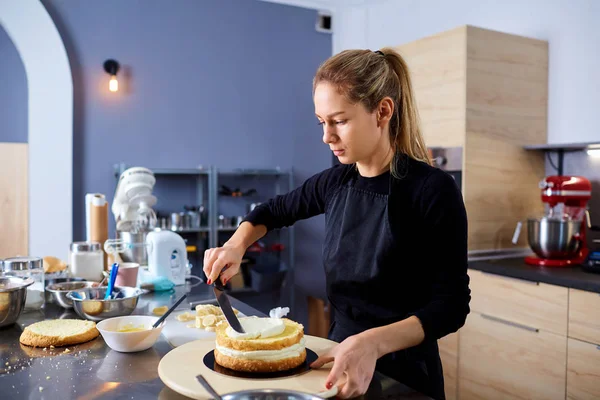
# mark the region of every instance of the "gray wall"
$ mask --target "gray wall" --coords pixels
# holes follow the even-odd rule
[[[17,50],[4,29],[0,25],[0,142],[15,142],[22,143],[27,142],[28,135],[27,128],[27,102],[28,98],[27,91],[27,81],[24,66]]]
[[[74,240],[85,239],[84,196],[91,191],[105,193],[111,203],[116,183],[113,166],[121,162],[153,168],[190,168],[200,165],[224,168],[294,168],[296,184],[331,165],[331,153],[321,141],[321,133],[315,118],[311,95],[311,82],[318,65],[331,55],[331,35],[315,32],[316,11],[302,8],[251,0],[131,0],[126,2],[115,0],[81,2],[77,0],[43,0],[64,41],[71,64],[74,86]],[[26,97],[24,69],[10,41],[0,33],[0,82],[11,90],[0,90],[1,140],[26,140]],[[298,223],[296,237],[299,286],[316,295],[324,294],[321,252],[324,219],[320,217]],[[171,186],[167,182],[159,195],[159,208],[178,203],[186,204],[193,191],[184,181]],[[109,57],[121,62],[119,93],[108,92],[108,77],[101,65]],[[111,232],[115,229],[111,214]]]

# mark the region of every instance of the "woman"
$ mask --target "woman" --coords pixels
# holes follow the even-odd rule
[[[467,217],[460,190],[451,176],[432,166],[420,129],[407,65],[398,53],[387,47],[381,51],[349,50],[332,57],[319,67],[313,83],[314,102],[317,119],[323,127],[323,139],[341,163],[310,178],[300,187],[254,209],[223,247],[206,250],[203,267],[210,284],[219,277],[225,282],[238,273],[241,260],[247,248],[270,230],[292,225],[295,221],[326,213],[326,232],[323,254],[328,298],[335,314],[329,337],[339,344],[312,364],[315,368],[334,361],[325,386],[339,385],[339,397],[350,398],[366,392],[375,369],[433,398],[444,399],[443,378],[437,339],[456,331],[463,325],[469,312],[470,291],[467,270]]]

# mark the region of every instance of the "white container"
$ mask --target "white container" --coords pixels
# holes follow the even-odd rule
[[[119,352],[136,352],[146,350],[153,346],[160,335],[165,322],[163,321],[156,329],[151,326],[161,317],[136,315],[131,316],[127,316],[111,318],[98,322],[96,326],[107,345],[112,349]],[[142,327],[146,330],[129,332],[119,332],[120,329],[131,327]]]
[[[43,262],[42,258],[36,257],[14,257],[3,260],[2,269],[4,273],[25,278],[32,278],[34,283],[27,288],[26,302],[24,309],[27,310],[37,310],[44,304],[45,298],[45,277],[43,267]]]
[[[99,281],[103,279],[104,263],[104,254],[100,243],[96,242],[75,242],[70,245],[69,266],[70,273],[73,277],[82,278],[91,281]]]

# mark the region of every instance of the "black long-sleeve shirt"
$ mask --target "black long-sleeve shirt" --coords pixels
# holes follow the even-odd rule
[[[339,165],[312,176],[296,189],[284,195],[278,196],[254,209],[245,219],[254,225],[263,224],[270,230],[292,225],[296,221],[325,213],[330,199],[348,174],[355,174],[354,187],[388,195],[388,216],[395,244],[400,247],[404,256],[398,262],[402,267],[406,282],[398,282],[399,290],[393,293],[394,301],[407,304],[408,314],[419,318],[425,333],[425,340],[438,339],[461,328],[469,312],[470,292],[467,271],[467,217],[462,195],[453,178],[443,171],[418,161],[405,157],[399,168],[402,178],[390,178],[390,172],[371,178],[361,177],[353,166]]]

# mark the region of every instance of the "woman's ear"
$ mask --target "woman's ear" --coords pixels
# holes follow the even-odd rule
[[[386,123],[390,121],[393,115],[394,111],[394,104],[393,100],[389,97],[385,97],[385,98],[381,100],[377,108],[377,118],[378,124]]]

